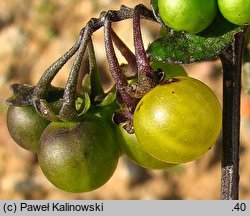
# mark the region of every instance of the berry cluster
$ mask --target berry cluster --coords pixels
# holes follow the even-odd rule
[[[199,158],[214,145],[221,129],[221,107],[216,97],[210,89],[202,82],[189,77],[181,66],[166,64],[149,59],[143,45],[140,27],[140,19],[156,20],[153,12],[140,4],[133,9],[122,6],[120,10],[103,12],[98,19],[91,19],[81,32],[78,40],[74,46],[45,71],[36,86],[17,84],[12,85],[13,96],[7,100],[9,107],[7,117],[7,123],[10,134],[17,144],[30,151],[36,152],[41,169],[50,182],[63,190],[73,192],[84,192],[94,190],[107,182],[115,171],[120,156],[124,155],[140,166],[151,169],[164,169]],[[104,92],[99,77],[99,73],[91,34],[102,27],[104,27],[105,48],[110,70],[116,84],[108,92]],[[131,52],[125,44],[116,34],[112,28],[112,23],[131,18],[133,19],[133,28],[135,55]],[[75,53],[76,55],[65,88],[59,88],[51,85],[52,80],[64,65]],[[86,63],[83,59],[84,55],[88,56],[89,70],[82,80],[79,75],[81,64]],[[115,53],[114,44],[127,60],[128,64],[119,64]],[[83,83],[79,88],[78,83]]]

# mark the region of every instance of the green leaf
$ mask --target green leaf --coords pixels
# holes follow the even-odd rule
[[[219,13],[211,25],[207,29],[200,33],[195,35],[182,32],[178,32],[171,30],[162,23],[158,13],[158,0],[151,0],[151,4],[158,21],[159,21],[165,29],[160,31],[160,37],[153,42],[149,47],[147,51],[151,59],[169,63],[186,64],[192,63],[200,61],[210,60],[215,58],[233,43],[233,35],[238,32],[243,31],[244,27],[235,25],[225,20]]]

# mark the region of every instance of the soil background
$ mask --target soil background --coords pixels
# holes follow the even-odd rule
[[[220,198],[221,164],[221,139],[219,138],[215,146],[199,160],[182,165],[170,170],[158,171],[145,170],[129,162],[126,158],[122,157],[112,178],[102,187],[92,192],[79,194],[68,193],[56,188],[46,179],[38,165],[36,155],[20,148],[11,138],[6,127],[6,116],[7,106],[4,101],[12,95],[8,85],[18,82],[35,85],[44,71],[57,59],[71,47],[76,41],[80,31],[92,17],[98,17],[102,10],[119,9],[121,4],[132,7],[137,4],[142,3],[149,7],[149,0],[145,1],[130,0],[124,1],[114,0],[0,0],[0,7],[0,199],[127,199],[176,199],[207,200]],[[250,199],[250,113],[249,96],[242,94],[241,154],[240,167],[240,199]],[[188,74],[201,80],[211,87],[221,102],[222,94],[222,74],[220,60],[184,66]],[[102,74],[103,85],[108,88],[113,81],[108,71],[103,42],[103,30],[101,29],[93,35],[97,58]],[[113,25],[116,32],[127,44],[133,51],[132,24],[131,20],[117,23]],[[143,20],[142,27],[145,47],[157,37],[159,26]],[[72,64],[71,59],[56,77],[52,84],[59,86],[64,86],[66,80]],[[118,58],[121,63],[125,61],[117,51]]]

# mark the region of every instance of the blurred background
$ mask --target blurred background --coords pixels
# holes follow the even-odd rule
[[[182,165],[174,169],[161,171],[153,171],[142,169],[128,162],[125,158],[121,158],[113,177],[102,187],[92,192],[79,194],[68,193],[54,187],[42,173],[37,163],[36,155],[22,149],[11,139],[6,126],[6,116],[7,106],[4,101],[11,96],[9,84],[19,82],[35,85],[44,71],[57,59],[69,49],[76,41],[81,28],[83,28],[91,17],[98,17],[102,10],[119,9],[121,4],[132,7],[141,2],[149,7],[149,0],[104,0],[0,0],[0,7],[0,199],[192,199],[220,199],[220,155],[221,143],[220,138],[215,146],[199,160]],[[250,101],[249,96],[243,92],[242,97],[241,153],[240,168],[240,199],[250,199]],[[185,66],[188,74],[201,80],[211,87],[221,102],[222,94],[222,74],[220,60]],[[102,74],[103,83],[107,88],[112,81],[108,71],[103,42],[103,33],[102,29],[93,35],[97,58]],[[114,28],[119,35],[133,51],[132,34],[132,20],[114,24]],[[159,25],[142,21],[143,37],[146,47],[157,35]],[[57,86],[64,86],[72,61],[69,61],[63,68],[52,83]],[[125,61],[117,51],[118,59],[121,63]]]

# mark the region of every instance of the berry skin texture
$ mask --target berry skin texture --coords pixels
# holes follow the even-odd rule
[[[224,17],[226,19],[232,23],[233,23],[237,25],[242,25],[250,23],[250,1],[248,0],[218,0],[218,3],[219,9],[221,13]]]
[[[113,130],[106,121],[99,117],[93,115],[89,115],[84,117],[81,122],[52,122],[44,131],[39,142],[38,155],[38,162],[43,172],[50,182],[59,188],[65,191],[77,193],[91,191],[105,184],[112,176],[116,168],[119,157],[119,148],[116,144],[115,134]]]
[[[200,32],[204,30],[211,24],[215,17],[217,13],[218,6],[216,0],[158,0],[158,4],[159,12],[161,18],[167,26],[177,31],[185,31],[189,33],[195,34]]]
[[[33,106],[9,106],[7,113],[7,126],[10,134],[13,139],[18,145],[27,150],[34,152],[38,151],[37,150],[40,137],[43,131],[48,125],[50,122],[47,120],[43,118],[38,114]]]
[[[222,117],[221,107],[216,97],[209,87],[200,81],[189,77],[178,77],[165,81],[157,86],[145,95],[139,102],[135,110],[133,123],[136,136],[143,149],[157,159],[170,163],[185,163],[199,158],[209,150],[215,143],[220,132]]]

